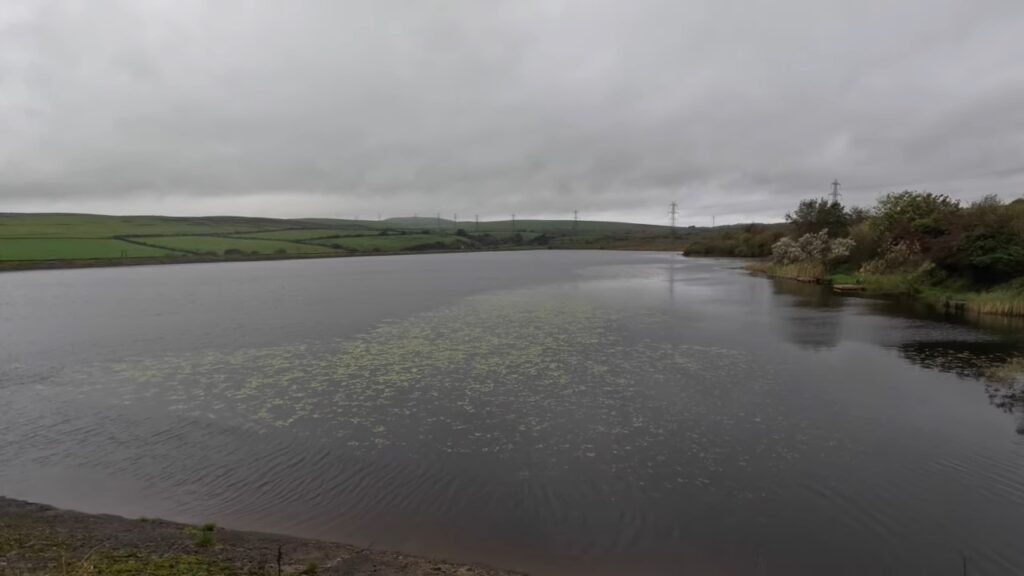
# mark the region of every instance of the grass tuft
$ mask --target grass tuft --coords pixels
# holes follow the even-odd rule
[[[202,548],[208,548],[214,546],[215,542],[214,533],[216,529],[216,524],[212,523],[206,523],[199,527],[186,527],[185,532],[192,540],[195,545]]]

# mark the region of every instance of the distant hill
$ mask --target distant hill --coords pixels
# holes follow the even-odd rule
[[[428,217],[399,217],[379,221],[324,218],[283,219],[227,216],[194,217],[0,213],[0,269],[197,261],[342,256],[353,254],[538,248],[577,249],[685,250],[690,255],[764,256],[783,231],[783,225],[738,225],[709,228],[688,227],[675,229],[659,225],[600,221],[544,220],[458,221]]]
[[[411,228],[432,228],[440,226],[445,227],[453,227],[456,223],[452,220],[443,218],[411,216],[413,217],[393,217],[377,222],[378,225]]]
[[[461,228],[469,232],[507,233],[516,231],[523,232],[591,233],[630,232],[668,232],[672,229],[668,226],[622,222],[595,221],[549,220],[532,219],[526,220],[494,220],[488,221],[462,220],[456,221],[444,218],[439,219],[432,217],[394,217],[371,223],[373,226],[395,227],[417,229],[456,229]]]

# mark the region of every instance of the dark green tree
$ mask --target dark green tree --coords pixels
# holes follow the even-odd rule
[[[875,211],[875,225],[880,234],[890,241],[913,241],[921,244],[949,233],[953,228],[955,216],[961,209],[959,202],[945,195],[913,191],[905,191],[896,193],[890,193],[880,199]]]
[[[849,223],[849,216],[843,206],[839,202],[822,198],[802,200],[795,211],[786,215],[786,220],[793,226],[795,237],[800,237],[806,234],[814,234],[827,229],[829,236],[834,237],[844,236],[848,233]]]

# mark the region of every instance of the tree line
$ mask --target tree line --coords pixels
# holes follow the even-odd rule
[[[1024,198],[1007,203],[992,195],[966,205],[946,195],[927,192],[904,191],[886,194],[871,208],[848,208],[836,201],[825,199],[802,200],[797,209],[786,216],[790,234],[773,243],[770,256],[775,264],[784,265],[802,261],[820,264],[824,272],[847,271],[866,275],[913,274],[934,284],[955,280],[978,287],[988,287],[1007,282],[1024,276]]]

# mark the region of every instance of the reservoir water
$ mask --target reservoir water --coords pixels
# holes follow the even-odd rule
[[[694,260],[667,253],[531,251],[0,273],[0,494],[87,511],[152,516],[336,540],[524,570],[537,574],[959,574],[966,555],[972,575],[1024,574],[1024,437],[1016,432],[1022,416],[993,407],[984,388],[986,369],[1024,351],[1024,329],[1012,322],[971,323],[934,316],[892,303],[834,296],[817,286],[751,277],[734,260]]]

